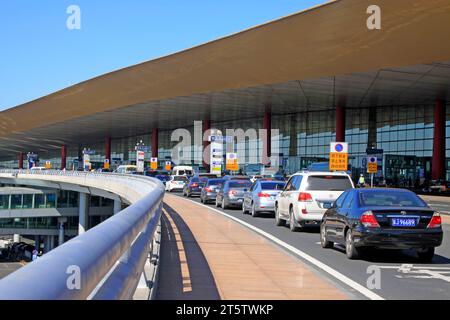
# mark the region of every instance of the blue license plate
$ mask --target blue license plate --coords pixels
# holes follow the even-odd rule
[[[417,223],[417,219],[413,218],[392,218],[391,221],[391,225],[394,227],[415,227]]]

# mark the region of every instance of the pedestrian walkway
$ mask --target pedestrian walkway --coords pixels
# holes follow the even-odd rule
[[[157,295],[157,299],[346,299],[350,298],[327,279],[323,278],[298,259],[284,251],[268,240],[239,224],[209,209],[187,200],[168,194],[165,199],[162,221],[162,240],[159,281]]]

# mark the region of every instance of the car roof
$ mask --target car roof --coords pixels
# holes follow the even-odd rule
[[[302,171],[292,174],[292,176],[303,175],[327,175],[327,176],[331,175],[338,176],[349,176],[348,173],[339,171],[333,171],[328,172],[322,171]]]
[[[373,192],[377,191],[396,192],[411,193],[415,194],[415,193],[407,189],[395,188],[361,188],[357,189],[352,189],[360,193]]]

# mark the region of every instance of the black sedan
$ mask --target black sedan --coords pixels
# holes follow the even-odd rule
[[[367,248],[371,247],[383,249],[415,249],[420,260],[424,262],[430,262],[434,255],[435,247],[440,246],[443,238],[443,232],[439,213],[430,208],[424,201],[411,191],[400,189],[373,188],[375,189],[352,189],[345,191],[325,213],[320,228],[320,237],[322,248],[333,248],[334,242],[344,245],[348,259],[356,259]]]

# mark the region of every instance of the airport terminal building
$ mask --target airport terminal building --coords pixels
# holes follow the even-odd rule
[[[395,184],[413,183],[419,180],[450,180],[450,114],[449,101],[450,79],[450,28],[450,7],[447,0],[380,0],[375,2],[382,10],[381,30],[367,28],[367,8],[374,1],[342,0],[335,1],[180,52],[103,75],[0,113],[0,167],[24,168],[27,152],[37,153],[41,162],[51,161],[53,168],[72,168],[80,163],[84,147],[95,151],[90,160],[102,164],[107,158],[112,165],[136,162],[135,145],[142,140],[150,149],[146,154],[146,160],[156,156],[161,164],[172,159],[172,149],[178,142],[171,139],[174,130],[182,128],[192,133],[191,160],[182,164],[191,164],[207,171],[207,165],[202,162],[202,150],[209,142],[195,137],[195,124],[201,122],[201,132],[214,128],[224,132],[228,129],[277,129],[267,138],[257,137],[257,142],[234,143],[234,150],[263,154],[272,150],[275,143],[280,167],[286,175],[302,169],[314,162],[328,161],[330,141],[348,142],[350,167],[355,178],[366,171],[366,156],[374,152],[383,159],[380,175]],[[260,162],[252,163],[239,162],[243,171]]]

